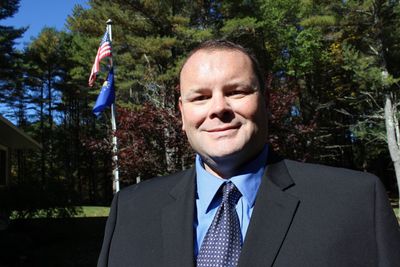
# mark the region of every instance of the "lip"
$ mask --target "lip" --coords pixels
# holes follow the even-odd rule
[[[231,130],[235,130],[239,128],[239,126],[227,126],[223,127],[219,127],[207,130],[207,132],[212,133],[225,132]]]

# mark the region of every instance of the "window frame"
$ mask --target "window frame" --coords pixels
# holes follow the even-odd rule
[[[5,176],[4,184],[2,183],[0,178],[0,187],[4,187],[8,185],[9,173],[9,152],[8,148],[0,144],[0,151],[4,151],[5,156],[4,160],[5,160],[4,164],[5,168],[4,172]],[[1,157],[0,159],[1,161]],[[2,171],[1,169],[0,171]]]

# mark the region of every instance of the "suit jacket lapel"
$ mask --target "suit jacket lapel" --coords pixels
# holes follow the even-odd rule
[[[272,266],[288,231],[299,204],[299,200],[284,190],[295,184],[289,175],[285,163],[281,160],[276,163],[272,163],[276,158],[271,158],[267,167],[262,182],[260,186],[252,216],[250,223],[242,249],[241,255],[239,261],[239,266]]]
[[[179,182],[170,192],[172,202],[165,206],[162,213],[162,233],[164,252],[164,258],[165,266],[194,266],[194,235],[193,226],[195,203],[195,170],[193,168],[183,173]]]

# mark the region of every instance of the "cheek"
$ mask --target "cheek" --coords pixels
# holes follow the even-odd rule
[[[183,118],[183,122],[186,129],[187,131],[188,127],[194,127],[196,128],[200,126],[204,121],[207,116],[207,109],[201,106],[193,106],[189,105],[184,107]]]
[[[259,104],[255,101],[251,99],[247,99],[249,100],[236,102],[236,103],[233,107],[234,112],[242,117],[242,118],[253,121],[257,119],[258,116],[259,118],[261,112]]]

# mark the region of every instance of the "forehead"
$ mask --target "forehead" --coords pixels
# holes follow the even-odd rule
[[[231,49],[201,49],[190,55],[182,67],[180,74],[181,83],[183,78],[195,72],[199,75],[203,72],[210,72],[217,73],[223,71],[227,69],[245,70],[254,74],[254,70],[251,61],[250,57],[246,54],[239,50]]]

